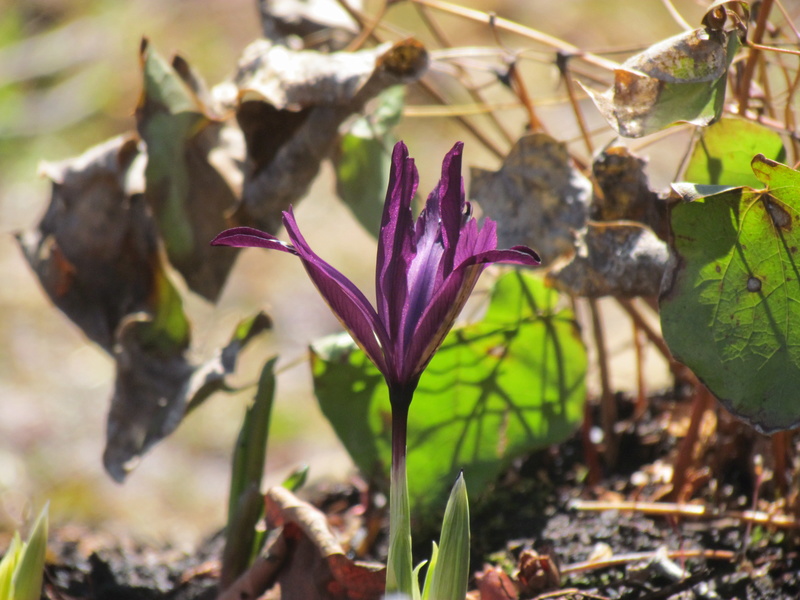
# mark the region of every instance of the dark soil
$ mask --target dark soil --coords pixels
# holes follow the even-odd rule
[[[687,517],[668,510],[657,515],[626,509],[622,502],[665,502],[671,499],[670,473],[688,425],[692,400],[655,397],[643,414],[633,419],[633,402],[619,396],[618,459],[614,467],[605,465],[599,481],[592,484],[580,433],[564,444],[541,451],[516,465],[472,507],[474,589],[486,577],[477,572],[488,565],[501,568],[516,581],[521,598],[654,600],[661,599],[725,599],[755,600],[800,598],[800,564],[798,528],[785,524],[782,528],[744,522],[741,512],[750,509],[790,519],[797,505],[797,471],[792,459],[776,473],[773,441],[729,417],[720,407],[706,412],[678,500],[706,506],[706,515]],[[214,598],[222,543],[219,534],[190,557],[165,548],[160,550],[94,540],[83,533],[65,529],[51,534],[51,547],[58,559],[48,567],[47,598],[79,599],[186,600]],[[365,496],[350,485],[334,490],[311,490],[312,501],[326,512],[334,525],[352,521],[353,509]],[[423,528],[414,535],[420,560],[430,553],[430,543],[439,533]],[[575,509],[575,500],[610,502],[604,510]],[[797,455],[799,437],[786,435],[791,459]],[[383,541],[380,536],[365,558],[380,558]]]

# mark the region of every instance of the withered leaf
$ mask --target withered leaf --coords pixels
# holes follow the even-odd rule
[[[486,215],[496,221],[499,247],[509,247],[520,244],[528,245],[537,250],[545,264],[549,264],[560,255],[572,251],[574,232],[586,224],[592,192],[592,183],[574,167],[565,145],[542,133],[536,133],[519,138],[498,172],[492,172],[477,168],[471,170],[470,197],[478,202]]]
[[[229,343],[213,357],[199,366],[191,365],[186,356],[188,345],[188,327],[182,340],[175,324],[157,315],[131,315],[120,325],[114,354],[117,365],[117,378],[107,424],[107,440],[103,461],[108,473],[120,483],[138,463],[140,456],[156,443],[174,431],[185,415],[215,392],[227,388],[225,377],[233,372],[240,352],[252,338],[271,326],[271,320],[262,312],[244,321],[237,327]],[[162,300],[162,311],[174,311],[180,308],[180,300],[173,288],[174,297]]]
[[[212,156],[233,147],[222,143],[223,134],[230,136],[223,122],[210,116],[211,108],[200,99],[209,97],[202,82],[183,58],[176,58],[171,65],[150,48],[145,39],[140,47],[144,83],[142,96],[136,111],[137,128],[147,147],[146,187],[145,196],[153,212],[170,261],[183,276],[191,289],[212,301],[216,300],[236,257],[236,252],[217,252],[207,243],[230,224],[225,217],[236,205],[236,183]]]
[[[142,196],[141,155],[138,139],[131,135],[117,137],[90,149],[77,158],[55,163],[44,163],[39,170],[53,182],[50,203],[36,230],[18,236],[23,252],[51,300],[95,342],[111,354],[117,328],[126,315],[143,311],[152,313],[155,284],[155,272],[159,264],[157,233]]]
[[[285,488],[275,487],[266,494],[266,514],[270,527],[283,526],[282,533],[290,550],[290,557],[279,575],[278,580],[281,586],[282,600],[378,600],[383,596],[385,584],[385,566],[355,561],[348,558],[328,526],[325,515],[309,504],[300,500]]]
[[[626,147],[609,145],[594,160],[592,166],[593,174],[602,194],[595,195],[592,210],[592,219],[600,221],[632,220],[647,225],[662,239],[667,239],[667,205],[658,195],[650,189],[645,171],[646,161],[631,153]]]
[[[233,217],[237,224],[250,225],[275,233],[281,225],[281,213],[304,196],[318,171],[322,160],[328,157],[335,146],[341,125],[346,118],[362,109],[364,103],[388,87],[417,80],[427,67],[427,53],[417,41],[409,40],[362,51],[325,54],[311,50],[297,51],[260,39],[246,48],[234,81],[216,88],[216,95],[237,110],[237,119],[246,139],[248,155],[241,203]]]
[[[635,222],[618,221],[599,223],[589,223],[586,229],[577,234],[574,256],[554,265],[547,275],[548,281],[564,291],[576,296],[599,297],[608,295],[622,297],[647,296],[657,296],[669,256],[667,244],[656,236],[648,227]]]
[[[686,122],[703,126],[715,122],[722,114],[728,69],[740,45],[741,27],[725,30],[726,14],[725,7],[715,6],[704,17],[704,27],[680,34],[658,43],[630,58],[619,68],[614,71],[614,83],[610,89],[601,94],[585,89],[609,124],[622,136],[632,138],[642,137],[678,122]],[[745,4],[741,2],[725,2],[737,6]],[[737,26],[747,22],[737,18]]]

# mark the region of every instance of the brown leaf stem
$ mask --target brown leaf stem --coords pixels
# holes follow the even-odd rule
[[[748,107],[750,95],[750,85],[756,68],[760,48],[759,44],[763,38],[764,33],[773,2],[773,0],[763,0],[760,7],[752,42],[749,43],[750,50],[738,88],[739,114],[745,114]]]

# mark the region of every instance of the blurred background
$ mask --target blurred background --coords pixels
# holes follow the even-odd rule
[[[169,542],[190,545],[222,526],[226,509],[230,454],[251,388],[265,359],[280,353],[277,399],[268,453],[267,484],[276,483],[298,464],[309,463],[311,480],[344,478],[353,467],[311,398],[310,374],[303,358],[309,341],[340,329],[294,260],[280,253],[244,251],[217,307],[186,293],[186,309],[193,322],[194,355],[201,361],[227,340],[236,322],[262,308],[274,318],[275,329],[250,346],[242,357],[234,382],[246,388],[240,395],[217,395],[191,416],[172,435],[152,449],[122,487],[104,473],[101,458],[105,437],[105,421],[114,378],[112,361],[47,300],[11,234],[35,227],[49,201],[49,182],[37,177],[38,162],[67,159],[113,136],[136,128],[132,114],[140,91],[138,49],[142,35],[165,57],[179,51],[213,86],[232,74],[241,50],[261,33],[255,0],[81,0],[0,0],[0,419],[0,533],[12,530],[49,499],[53,523],[77,522],[151,543]],[[481,1],[475,0],[461,4],[500,14],[595,52],[620,47],[635,51],[682,30],[660,0]],[[366,289],[372,288],[374,241],[336,200],[330,166],[326,166],[296,215],[313,248]],[[457,138],[467,141],[466,164],[496,169],[499,163],[450,120],[420,117],[404,119],[399,131],[421,166],[421,191],[426,194],[437,177],[440,159]],[[568,107],[547,100],[563,96],[551,58],[525,75],[531,96],[544,101],[541,117],[558,140],[577,140],[577,129]],[[687,143],[684,136],[652,159],[650,175],[656,187],[670,181]],[[629,326],[613,344],[615,387],[632,388]],[[458,27],[460,44],[497,45],[497,40],[481,26],[446,17],[443,26]],[[689,1],[673,3],[685,19],[696,27],[706,4]],[[401,2],[388,17],[411,33],[420,25]],[[653,388],[667,383],[663,365],[649,352]],[[514,132],[522,134],[526,115],[520,109],[508,115]],[[592,127],[603,129],[599,115],[587,103],[586,112]],[[374,15],[380,3],[367,1],[365,10]],[[412,104],[431,101],[411,91]]]

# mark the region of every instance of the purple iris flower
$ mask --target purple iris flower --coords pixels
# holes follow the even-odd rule
[[[284,251],[299,257],[311,279],[338,319],[384,376],[391,392],[393,409],[400,409],[399,402],[408,405],[422,373],[450,329],[473,289],[480,274],[488,264],[500,262],[536,266],[541,262],[536,252],[522,245],[503,250],[497,248],[496,224],[487,218],[480,229],[465,198],[461,168],[463,143],[458,142],[443,160],[441,179],[415,222],[412,215],[412,201],[418,185],[418,172],[404,142],[398,142],[393,151],[391,172],[378,241],[376,280],[377,310],[350,280],[316,254],[303,238],[291,209],[283,213],[283,222],[292,243],[288,244],[267,233],[248,227],[232,228],[221,233],[210,243],[238,247],[259,247]]]

